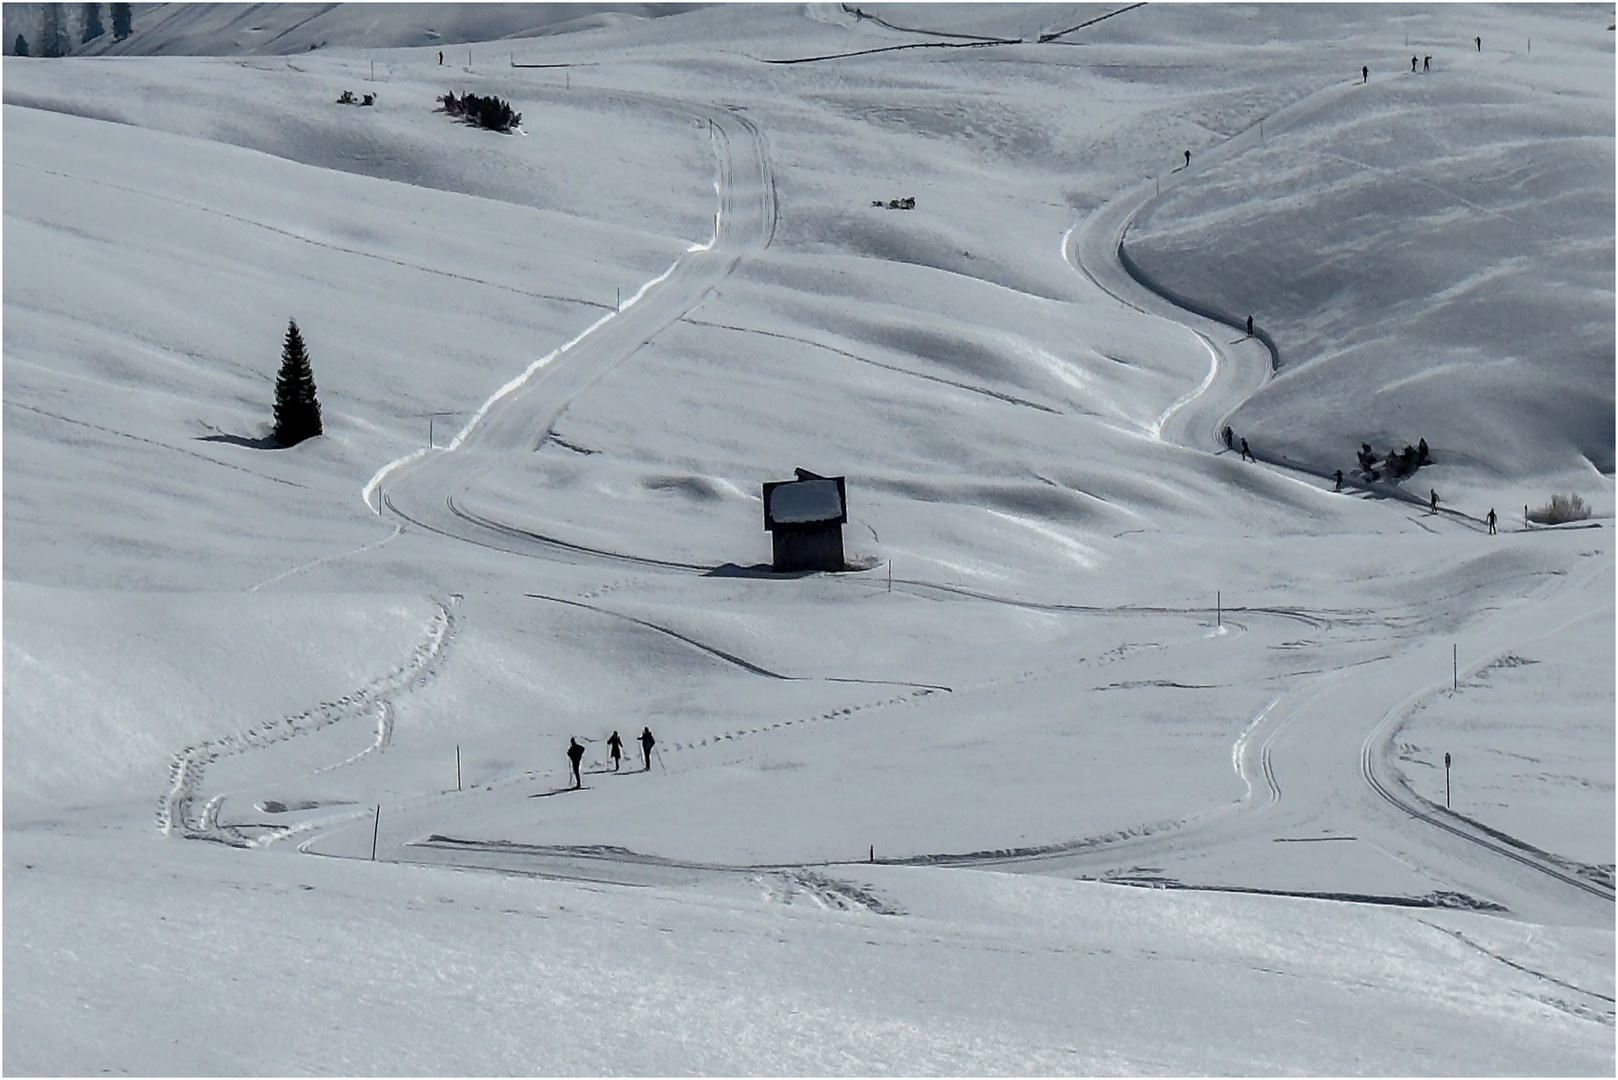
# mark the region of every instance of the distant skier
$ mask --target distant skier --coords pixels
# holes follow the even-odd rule
[[[649,728],[645,727],[639,739],[643,751],[644,771],[650,771],[651,754],[656,741]]]
[[[622,754],[622,742],[618,732],[614,730],[608,740],[607,743],[610,755],[613,761],[614,771],[619,771],[620,761]]]
[[[1251,314],[1247,317],[1246,324],[1246,333],[1249,337],[1253,336],[1254,330],[1254,320]]]
[[[1342,491],[1343,473],[1340,468],[1335,471],[1335,483],[1334,492],[1340,493]]]
[[[1235,448],[1233,431],[1231,427],[1227,425],[1222,432],[1223,440],[1228,450]]]
[[[574,789],[582,786],[580,774],[580,765],[584,751],[583,746],[577,742],[576,737],[571,737],[567,755],[570,761]]]
[[[1369,71],[1367,65],[1362,68],[1362,85],[1368,83],[1368,77]]]
[[[438,51],[438,63],[441,67],[443,63],[443,55],[442,51]]]
[[[1412,66],[1411,70],[1413,74],[1417,72],[1418,57],[1414,56],[1412,58]]]
[[[1256,460],[1251,453],[1245,437],[1240,440],[1241,444],[1241,460],[1248,461],[1254,461],[1256,464]]]
[[[1486,516],[1487,526],[1489,535],[1497,535],[1496,526],[1497,518],[1495,510],[1491,507]]]
[[[1422,69],[1424,73],[1430,72],[1430,64],[1432,57],[1426,54],[1423,58],[1423,67]]]
[[[1481,54],[1481,38],[1476,36],[1475,40],[1477,51]]]
[[[1436,514],[1440,500],[1435,489],[1430,489],[1430,512]]]
[[[1185,167],[1188,168],[1191,161],[1191,151],[1188,149],[1184,151],[1185,161]]]

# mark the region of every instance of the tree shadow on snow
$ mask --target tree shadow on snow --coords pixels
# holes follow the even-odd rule
[[[270,450],[285,448],[273,434],[255,438],[216,431],[213,435],[195,437],[197,441],[220,442],[253,449]]]

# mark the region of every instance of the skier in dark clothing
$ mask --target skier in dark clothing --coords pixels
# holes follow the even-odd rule
[[[442,51],[439,51],[438,56],[438,64],[441,66],[443,63],[443,55]]]
[[[1412,58],[1412,74],[1417,72],[1418,57],[1414,56]]]
[[[1492,507],[1488,512],[1486,518],[1489,535],[1496,535],[1496,525],[1497,519],[1495,510]]]
[[[1430,512],[1436,514],[1438,507],[1440,501],[1435,489],[1430,489]]]
[[[1185,160],[1185,167],[1188,168],[1191,160],[1191,150],[1184,150]]]
[[[1423,67],[1422,69],[1424,73],[1430,72],[1431,55],[1427,55],[1423,57]]]
[[[1248,315],[1246,322],[1246,332],[1249,337],[1253,336],[1254,328],[1254,320],[1252,315]]]
[[[621,756],[622,754],[622,742],[620,737],[615,729],[609,738],[607,743],[610,755],[613,761],[615,773],[619,770]]]
[[[645,727],[639,739],[643,749],[644,771],[650,771],[651,753],[656,741],[649,728]]]
[[[581,788],[580,765],[584,751],[583,746],[577,742],[576,737],[571,737],[567,755],[570,761],[574,788]]]
[[[1337,469],[1335,472],[1335,486],[1334,491],[1340,493],[1342,489],[1343,474],[1341,469]]]
[[[1256,460],[1251,453],[1246,438],[1241,438],[1241,460],[1248,461],[1254,461],[1256,464]]]
[[[1480,54],[1481,50],[1481,37],[1476,37],[1475,39],[1477,50]]]
[[[1368,66],[1362,68],[1362,85],[1368,82]]]
[[[1234,437],[1232,429],[1228,425],[1223,429],[1222,436],[1227,449],[1234,449]]]

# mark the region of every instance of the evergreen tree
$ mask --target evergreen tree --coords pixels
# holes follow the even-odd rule
[[[65,55],[67,38],[62,16],[61,5],[57,3],[47,3],[42,5],[41,15],[40,56],[48,58],[58,58]]]
[[[110,3],[110,11],[113,33],[116,41],[121,41],[128,37],[132,30],[132,9],[130,3]]]
[[[282,354],[282,364],[276,380],[274,412],[274,435],[283,446],[291,447],[305,439],[322,434],[321,415],[311,368],[302,337],[295,321],[290,319]]]
[[[29,49],[26,39],[23,34],[19,33],[14,44],[14,55],[24,57],[29,56]]]
[[[82,8],[82,18],[83,26],[81,42],[87,43],[104,34],[104,28],[101,20],[99,3],[83,3]]]

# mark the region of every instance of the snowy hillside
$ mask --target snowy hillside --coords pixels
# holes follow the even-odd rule
[[[1614,1066],[1613,23],[1610,7],[354,5],[135,5],[135,34],[77,57],[4,61],[4,1066],[8,1072],[267,1073],[1611,1073]],[[801,468],[847,479],[846,574],[771,575],[760,488]],[[307,341],[325,434],[287,449],[271,437],[272,392],[289,319]],[[524,117],[511,136],[458,123],[437,105],[448,91],[498,95]],[[1397,483],[1362,477],[1353,451],[1427,438],[1433,461]],[[1522,520],[1554,494],[1578,494],[1594,515],[1553,529]],[[564,750],[586,746],[577,792]]]

